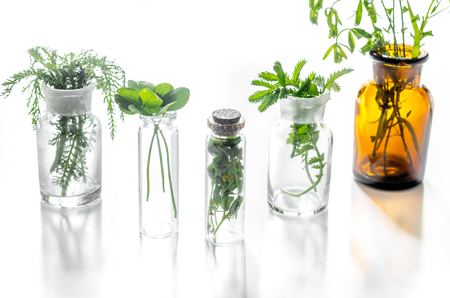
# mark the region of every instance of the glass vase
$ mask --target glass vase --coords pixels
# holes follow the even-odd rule
[[[326,104],[331,94],[327,93],[313,98],[305,98],[289,97],[281,100],[281,117],[271,128],[269,136],[268,181],[268,204],[274,210],[280,213],[295,216],[303,216],[317,213],[327,207],[329,195],[333,139],[331,130],[325,126],[323,119]]]
[[[245,121],[238,111],[230,109],[216,110],[208,120],[207,124],[211,131],[206,138],[206,155],[205,214],[206,212],[205,237],[206,241],[214,245],[225,246],[236,244],[243,240],[244,224],[245,186],[245,147],[246,143],[245,138],[241,130],[245,126]]]
[[[73,90],[57,90],[42,84],[42,90],[45,96],[46,112],[39,120],[36,132],[37,140],[39,175],[40,189],[42,201],[60,207],[75,207],[90,203],[100,198],[102,177],[102,131],[100,121],[96,116],[91,113],[91,105],[92,93],[96,86],[92,84],[85,88]]]
[[[433,98],[430,92],[421,82],[422,67],[429,57],[426,51],[422,50],[418,58],[393,58],[374,52],[369,52],[373,62],[373,78],[362,85],[358,92],[355,103],[354,150],[354,159],[353,172],[356,180],[367,185],[383,189],[405,189],[418,185],[424,179],[426,161],[431,128],[433,105]],[[407,46],[405,50],[407,56],[411,57],[411,47]],[[393,46],[387,46],[385,51],[393,51]],[[401,52],[404,47],[400,46]]]
[[[139,187],[140,213],[139,218],[140,232],[144,235],[154,238],[164,238],[169,237],[178,232],[179,205],[178,204],[179,193],[178,188],[178,129],[173,123],[177,116],[176,112],[169,112],[162,116],[139,116],[143,122],[139,129],[138,137],[139,145]]]

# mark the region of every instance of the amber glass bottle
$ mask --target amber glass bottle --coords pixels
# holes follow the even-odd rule
[[[424,177],[427,153],[434,105],[431,93],[420,81],[423,64],[428,60],[429,56],[427,52],[422,50],[418,58],[411,58],[412,46],[400,47],[396,49],[404,57],[393,57],[373,51],[369,53],[373,61],[373,79],[364,83],[358,92],[355,104],[354,149],[354,163],[353,172],[357,181],[375,187],[385,189],[406,189],[421,183]],[[394,50],[393,46],[387,46],[386,51],[392,54]]]

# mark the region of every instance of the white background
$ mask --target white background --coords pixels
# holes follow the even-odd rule
[[[321,60],[326,50],[331,45],[322,11],[319,27],[309,24],[308,0],[250,1],[130,1],[1,1],[0,10],[0,83],[16,72],[29,68],[27,49],[37,45],[47,46],[63,53],[90,49],[115,61],[127,72],[127,79],[150,81],[155,84],[168,82],[177,87],[184,86],[191,90],[190,102],[178,114],[177,124],[180,131],[180,234],[169,240],[153,240],[140,237],[138,230],[137,147],[138,116],[128,116],[119,126],[114,143],[108,137],[106,111],[99,91],[94,91],[93,111],[103,122],[103,182],[102,203],[90,207],[73,210],[55,210],[40,205],[35,137],[26,105],[26,97],[17,87],[8,99],[0,99],[0,236],[0,297],[394,297],[447,297],[450,272],[450,202],[448,191],[450,161],[448,157],[450,120],[448,39],[449,15],[446,11],[428,24],[436,37],[426,37],[424,47],[431,55],[424,67],[422,81],[434,94],[435,108],[426,175],[423,184],[408,191],[390,192],[375,190],[356,183],[352,177],[353,126],[354,98],[361,84],[371,77],[371,59],[356,52],[340,65]],[[266,162],[268,129],[278,119],[278,105],[262,114],[246,99],[259,88],[249,85],[259,72],[271,69],[274,61],[279,60],[289,74],[297,60],[308,59],[301,78],[314,70],[324,76],[345,66],[354,68],[355,72],[340,79],[341,92],[333,95],[327,106],[325,122],[334,132],[334,147],[330,203],[327,211],[314,217],[293,219],[276,215],[268,209],[266,201]],[[225,107],[239,109],[246,120],[247,152],[246,230],[244,244],[228,248],[212,248],[203,241],[204,219],[204,139],[207,133],[206,120],[213,110]],[[341,19],[351,26],[349,18],[356,7],[355,1],[344,0],[340,5]],[[427,1],[412,0],[414,12],[424,14]]]

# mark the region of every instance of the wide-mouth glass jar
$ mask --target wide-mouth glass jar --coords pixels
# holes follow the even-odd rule
[[[37,141],[40,189],[41,195],[43,201],[52,205],[63,207],[74,207],[90,203],[100,198],[102,177],[102,131],[100,121],[96,116],[91,113],[91,105],[92,95],[95,85],[91,84],[85,88],[73,90],[60,90],[52,88],[44,84],[42,90],[45,96],[46,112],[39,120],[36,131]]]
[[[328,205],[330,182],[333,138],[331,130],[327,128],[323,120],[326,104],[330,97],[330,93],[311,98],[301,98],[289,96],[281,100],[280,108],[281,112],[279,121],[272,125],[269,135],[268,170],[268,203],[271,208],[280,213],[295,216],[302,216],[314,214],[323,210]]]
[[[418,58],[411,58],[412,46],[405,46],[405,57],[392,57],[373,51],[369,53],[373,61],[373,78],[362,85],[357,94],[355,105],[354,146],[354,159],[353,172],[356,180],[367,185],[383,189],[403,189],[412,187],[422,182],[424,177],[434,104],[433,98],[430,92],[421,82],[422,67],[429,57],[428,53],[422,49]],[[393,52],[393,46],[387,46],[386,51]],[[399,51],[404,52],[401,44]]]

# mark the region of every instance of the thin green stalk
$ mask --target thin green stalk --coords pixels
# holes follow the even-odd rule
[[[161,130],[159,130],[161,135],[163,139],[166,150],[167,156],[167,160],[168,176],[170,188],[172,200],[174,211],[174,217],[177,218],[177,210],[173,192],[173,189],[171,180],[171,176],[169,158],[169,152],[166,140]]]
[[[225,211],[224,210],[223,216],[221,221],[217,227],[214,232],[214,234],[215,236],[217,232],[221,225],[225,220],[227,218],[226,215]]]
[[[298,128],[297,124],[294,124],[293,130],[294,129],[293,143],[293,147],[290,158],[294,158],[297,147],[297,140]]]
[[[316,182],[307,189],[304,191],[298,194],[293,193],[285,190],[281,189],[282,192],[290,195],[295,197],[299,197],[307,193],[316,187],[320,182],[322,178],[323,174],[323,170],[324,166],[322,162],[323,161],[319,161],[320,165],[319,173],[318,176],[321,177],[317,179]],[[314,149],[318,158],[320,155],[320,153],[318,149],[316,144],[313,144]]]
[[[403,127],[403,123],[399,120],[403,118],[401,118],[398,105],[399,103],[400,94],[401,90],[398,90],[395,95],[396,99],[393,105],[395,115],[399,124],[400,131],[400,135],[404,146],[404,149],[406,152],[411,165],[413,167],[412,159],[410,154],[409,150],[405,141],[405,137]]]
[[[308,160],[308,151],[306,151],[305,154],[305,168],[309,181],[313,184],[314,182],[310,174],[310,173],[307,160]],[[314,191],[317,192],[317,190],[318,189],[314,188]]]
[[[405,32],[404,24],[403,15],[403,11],[401,3],[401,0],[399,0],[400,9],[401,11],[402,27],[402,35],[403,51],[403,57],[406,57],[405,47],[405,43],[404,30]]]
[[[151,153],[154,140],[156,134],[157,134],[156,125],[155,128],[151,141],[149,149],[147,165],[147,203],[149,199],[150,189],[150,173],[149,175],[150,165]]]
[[[65,127],[64,132],[61,133],[60,139],[57,144],[57,149],[55,154],[55,158],[53,163],[50,169],[50,173],[53,173],[56,169],[58,167],[59,161],[63,153],[65,146],[67,138],[66,139],[67,133],[67,117],[62,118],[65,120],[64,129]]]
[[[164,168],[163,164],[162,155],[159,138],[157,133],[156,131],[156,136],[158,148],[159,154],[160,164],[161,176],[162,180],[162,184],[163,192],[165,192],[164,174]],[[159,126],[157,125],[155,125],[155,131],[159,130]]]
[[[66,196],[67,186],[66,184],[65,186],[64,176],[65,176],[67,172],[67,168],[70,160],[70,158],[72,154],[74,146],[76,140],[76,136],[75,136],[72,142],[70,151],[65,165],[63,173],[61,178],[62,190],[62,196]],[[67,178],[66,179],[67,181]]]

